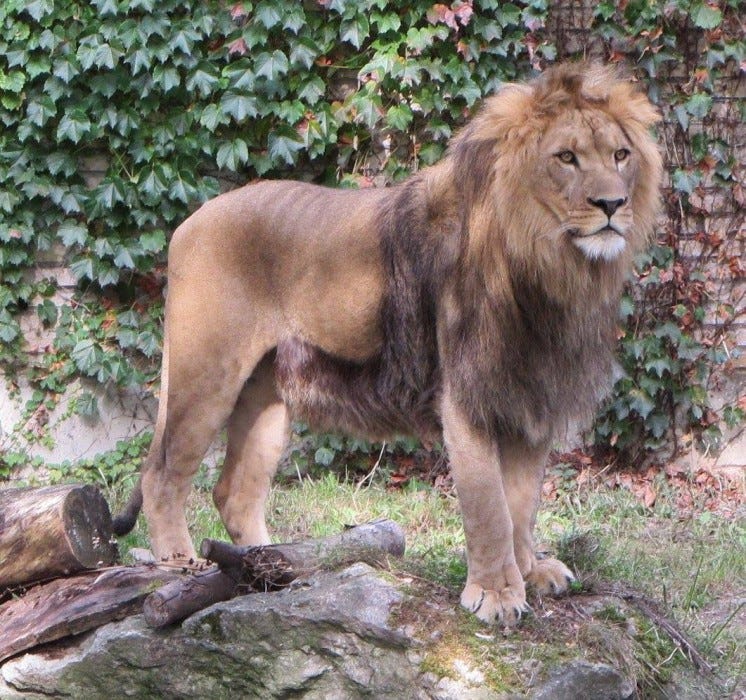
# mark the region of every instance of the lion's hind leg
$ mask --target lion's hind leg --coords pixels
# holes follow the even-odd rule
[[[528,585],[540,595],[558,595],[567,591],[570,584],[575,578],[570,569],[562,562],[555,558],[537,558],[534,547],[533,533],[540,497],[545,465],[549,450],[545,445],[531,446],[520,440],[502,439],[500,443],[500,459],[504,486],[513,525],[513,535],[516,558],[521,573]]]
[[[167,380],[161,399],[165,406],[164,429],[151,451],[158,449],[161,456],[142,472],[143,511],[146,517],[153,552],[157,559],[192,558],[196,555],[187,525],[185,509],[193,478],[206,452],[233,411],[249,371],[229,351],[231,339],[226,336],[221,348],[209,334],[182,333],[176,339],[172,330],[181,319],[171,317],[167,322],[168,369]],[[188,327],[182,322],[180,328]]]
[[[232,394],[228,387],[215,385],[201,388],[192,385],[189,390],[182,393],[173,392],[169,397],[169,415],[164,448],[164,459],[154,468],[145,469],[142,474],[143,511],[146,517],[153,552],[157,560],[179,558],[195,558],[196,554],[188,530],[185,509],[193,478],[206,452],[225,421],[238,391]]]
[[[264,509],[272,478],[289,437],[289,420],[287,410],[276,391],[272,358],[267,355],[244,385],[228,421],[228,443],[226,456],[221,475],[213,491],[213,498],[229,535],[235,543],[243,545],[269,545],[270,539],[266,526]]]

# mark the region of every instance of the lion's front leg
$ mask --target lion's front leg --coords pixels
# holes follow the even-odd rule
[[[507,500],[504,492],[497,448],[489,439],[474,428],[445,391],[441,413],[444,437],[458,494],[466,538],[468,571],[466,585],[461,596],[461,605],[476,614],[478,618],[488,623],[499,622],[506,625],[515,625],[526,608],[524,580],[516,560],[513,539],[513,526]]]
[[[504,439],[499,443],[500,462],[504,487],[513,525],[514,545],[517,564],[526,582],[541,595],[558,595],[567,591],[569,585],[575,577],[568,567],[558,559],[552,558],[537,559],[532,536],[540,500],[541,488],[549,449],[547,444],[533,446],[523,441]]]

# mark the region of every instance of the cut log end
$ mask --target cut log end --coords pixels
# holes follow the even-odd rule
[[[70,492],[65,499],[63,510],[65,529],[71,552],[84,568],[92,568],[113,563],[117,558],[117,546],[113,537],[112,520],[108,504],[98,489],[92,486],[84,486]]]
[[[110,565],[117,560],[117,546],[113,537],[111,515],[105,499],[95,486],[60,485],[39,488],[9,489],[0,492],[0,588],[66,575],[90,568]]]

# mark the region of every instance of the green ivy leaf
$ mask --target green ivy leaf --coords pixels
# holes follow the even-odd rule
[[[74,109],[63,115],[60,121],[56,132],[58,140],[69,140],[77,144],[91,129],[91,123],[86,114],[81,109]]]
[[[56,324],[58,316],[58,309],[56,304],[48,299],[46,299],[36,306],[37,314],[40,320],[45,327],[50,327]]]
[[[134,310],[130,309],[117,315],[117,323],[123,326],[133,328],[137,328],[140,323],[140,317]]]
[[[112,265],[100,261],[96,267],[95,278],[99,285],[103,288],[115,285],[120,281],[120,275],[118,269]]]
[[[88,231],[86,227],[71,219],[67,219],[60,224],[57,230],[57,235],[61,240],[65,246],[69,247],[73,245],[85,245],[88,235]]]
[[[113,48],[107,43],[97,43],[99,37],[95,36],[83,40],[77,50],[76,56],[80,63],[82,69],[85,71],[95,67],[113,69],[117,63],[119,52],[115,52]]]
[[[38,126],[43,126],[52,117],[56,116],[56,105],[50,97],[43,95],[36,100],[29,102],[27,108],[27,116],[30,122]]]
[[[68,153],[64,151],[57,151],[48,155],[45,160],[47,168],[52,175],[57,175],[61,173],[68,177],[77,172],[77,160]]]
[[[633,389],[629,391],[630,404],[630,408],[636,412],[641,418],[645,419],[655,408],[655,404],[646,393],[639,389]]]
[[[255,73],[256,77],[264,77],[270,81],[275,81],[282,76],[286,74],[289,68],[289,62],[287,57],[281,50],[276,50],[271,53],[264,52],[258,55],[255,60]]]
[[[692,7],[691,14],[691,18],[694,25],[703,29],[713,29],[719,26],[722,22],[723,18],[722,11],[716,6],[704,3],[697,3]]]
[[[184,181],[181,176],[177,174],[173,181],[169,190],[169,198],[180,201],[186,205],[189,201],[189,195]]]
[[[391,31],[398,31],[401,26],[401,18],[396,14],[392,12],[383,13],[379,12],[374,12],[371,17],[373,23],[381,34]]]
[[[310,105],[314,105],[326,94],[326,85],[322,79],[318,76],[313,76],[303,87],[298,94],[298,99]]]
[[[159,340],[155,333],[149,330],[145,330],[138,335],[136,346],[146,357],[152,357],[159,350]]]
[[[356,111],[355,121],[364,123],[370,129],[374,128],[378,123],[382,117],[383,111],[382,102],[379,94],[367,92],[361,92],[354,96],[351,102]]]
[[[257,116],[257,100],[255,96],[250,96],[227,91],[220,100],[220,109],[222,113],[231,116],[237,122],[242,122],[246,120]]]
[[[93,418],[99,415],[97,399],[91,392],[83,392],[78,396],[76,397],[75,406],[75,412],[76,414],[86,418]]]
[[[21,49],[9,50],[5,52],[5,57],[8,67],[18,66],[21,67],[26,65],[29,59],[29,52],[24,48]]]
[[[93,261],[89,258],[82,258],[72,262],[70,265],[70,269],[76,280],[79,281],[85,279],[94,280],[93,265]]]
[[[31,55],[24,65],[25,71],[29,79],[34,79],[43,74],[46,74],[50,72],[52,63],[49,57],[42,55]]]
[[[155,202],[159,201],[168,188],[167,180],[163,176],[162,168],[156,167],[151,167],[146,171],[147,173],[140,183],[142,191],[148,197],[151,202]]]
[[[421,163],[425,165],[432,165],[442,158],[445,149],[443,145],[436,143],[424,143],[421,147],[418,153],[418,157]]]
[[[281,126],[269,133],[268,140],[268,152],[271,158],[276,161],[281,161],[291,165],[296,164],[298,151],[303,150],[303,144],[296,131],[289,127]]]
[[[246,163],[249,158],[248,145],[241,139],[237,139],[223,143],[218,150],[216,157],[217,166],[222,169],[226,168],[231,171],[235,172],[239,170],[240,165]]]
[[[318,47],[314,41],[306,37],[302,37],[292,44],[289,58],[290,62],[293,66],[300,66],[307,70],[313,66],[314,60],[318,57],[319,53]]]
[[[298,5],[291,5],[287,10],[283,17],[282,22],[283,29],[288,30],[297,35],[307,24],[307,19],[302,7],[299,3]]]
[[[198,122],[211,132],[215,131],[219,125],[228,123],[229,121],[228,117],[218,105],[214,104],[208,104],[203,110]]]
[[[51,14],[54,10],[54,4],[53,0],[33,0],[30,2],[22,3],[25,10],[32,18],[38,22],[45,16]]]
[[[662,357],[660,358],[655,358],[647,361],[644,366],[646,371],[653,372],[656,376],[661,377],[667,372],[670,373],[672,366],[672,360],[668,357]]]
[[[499,7],[495,11],[495,17],[502,26],[505,27],[509,25],[519,25],[521,22],[521,9],[511,3],[500,3]]]
[[[691,195],[695,188],[700,184],[701,176],[695,171],[687,171],[679,168],[674,171],[672,178],[674,189]]]
[[[26,75],[21,71],[15,70],[5,74],[0,69],[0,90],[7,91],[13,93],[21,93],[26,82]]]
[[[184,30],[180,30],[173,33],[170,37],[170,47],[172,51],[178,50],[189,56],[192,54],[193,41],[190,33]]]
[[[99,367],[103,354],[102,350],[93,339],[87,338],[76,343],[71,353],[71,357],[77,368],[86,375],[90,376],[94,374]]]
[[[130,65],[132,75],[135,76],[141,71],[148,71],[152,64],[152,56],[150,51],[145,48],[139,48],[134,51],[124,58],[124,62]]]
[[[59,59],[54,62],[52,71],[54,75],[67,84],[80,72],[79,63],[72,57],[66,56]]]
[[[124,201],[124,193],[121,185],[118,181],[110,180],[104,180],[96,190],[95,199],[105,210],[111,210],[116,204]]]
[[[629,295],[625,294],[621,299],[620,303],[619,316],[621,320],[625,320],[634,314],[635,310],[635,304],[633,298]]]
[[[125,246],[119,245],[116,249],[116,254],[113,260],[115,266],[121,269],[135,269],[136,265],[130,251]]]
[[[335,455],[335,451],[327,447],[322,446],[315,451],[314,458],[315,462],[320,465],[327,467],[331,465],[334,460]]]
[[[277,2],[271,2],[268,0],[264,0],[258,4],[254,11],[254,16],[255,20],[262,24],[265,28],[270,29],[281,23],[282,15],[277,6]]]
[[[5,191],[0,190],[0,208],[7,213],[12,213],[15,206],[20,200],[20,197],[18,195],[7,190]]]
[[[688,113],[694,117],[701,119],[708,115],[711,109],[713,102],[712,96],[705,93],[696,93],[690,97],[685,106]]]
[[[93,0],[93,3],[101,16],[116,16],[119,11],[118,1],[114,0]]]
[[[173,66],[156,66],[152,73],[153,81],[162,87],[164,92],[168,92],[180,85],[181,79],[178,71]]]
[[[370,32],[370,26],[367,17],[361,14],[350,20],[342,22],[340,30],[340,40],[352,44],[356,49],[360,49]]]
[[[0,312],[0,340],[6,343],[10,343],[20,336],[20,327],[16,320],[11,315],[7,309],[3,308]]]
[[[302,119],[306,111],[305,105],[301,102],[297,100],[285,100],[273,106],[272,112],[282,121],[289,125],[293,125]]]
[[[166,236],[163,230],[159,229],[141,234],[139,238],[139,243],[145,253],[158,253],[165,249],[166,245]]]
[[[411,108],[406,104],[391,106],[386,115],[386,121],[388,125],[397,130],[406,132],[413,120],[413,114]]]
[[[648,430],[652,433],[655,438],[659,438],[663,437],[669,428],[671,421],[669,416],[658,412],[654,412],[647,416],[645,420],[645,424]]]
[[[202,63],[186,80],[186,88],[191,92],[198,91],[202,98],[208,97],[219,84],[219,76],[216,69],[210,64],[206,63]]]

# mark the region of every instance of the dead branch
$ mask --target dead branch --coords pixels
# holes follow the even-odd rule
[[[216,563],[220,568],[176,580],[150,595],[145,601],[144,610],[146,620],[151,626],[159,628],[181,620],[200,609],[247,591],[251,592],[271,590],[286,585],[297,578],[325,568],[329,569],[360,561],[372,564],[380,563],[389,555],[401,557],[405,549],[403,529],[391,520],[381,520],[350,528],[338,535],[298,543],[242,547],[211,539],[204,540],[201,547],[202,556]]]

